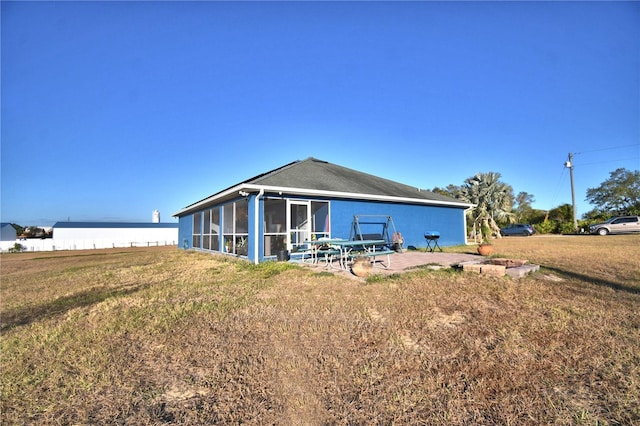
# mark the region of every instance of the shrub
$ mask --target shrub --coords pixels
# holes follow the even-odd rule
[[[535,224],[534,227],[535,228],[537,233],[541,234],[545,234],[552,233],[555,231],[556,227],[556,223],[551,221],[548,221],[537,224]]]
[[[562,234],[575,234],[576,232],[575,226],[573,222],[563,222],[559,224],[559,232]]]
[[[27,249],[19,243],[15,243],[13,247],[9,248],[8,252],[9,251],[11,253],[18,253],[23,251]]]

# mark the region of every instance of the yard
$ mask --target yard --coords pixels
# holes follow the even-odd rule
[[[11,254],[1,254],[1,346],[2,360],[0,406],[3,424],[211,424],[215,423],[288,424],[637,424],[640,418],[640,235],[622,236],[544,236],[504,238],[495,242],[496,255],[526,259],[543,267],[538,273],[516,280],[444,270],[417,269],[411,272],[371,277],[365,282],[280,262],[255,265],[226,257],[178,250],[170,247]],[[472,246],[446,250],[472,252]]]

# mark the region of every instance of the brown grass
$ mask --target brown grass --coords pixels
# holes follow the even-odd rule
[[[498,255],[525,258],[544,267],[537,274],[518,280],[447,271],[420,270],[362,282],[281,263],[254,265],[220,256],[161,248],[1,255],[2,370],[1,407],[3,424],[211,424],[216,423],[295,424],[640,424],[640,236],[508,238],[495,242]]]

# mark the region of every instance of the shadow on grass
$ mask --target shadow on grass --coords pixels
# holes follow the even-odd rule
[[[628,292],[634,294],[640,294],[640,287],[636,287],[622,284],[607,280],[602,279],[587,275],[567,270],[549,266],[544,266],[544,270],[545,269],[576,279],[586,282],[601,286],[607,287],[619,291],[623,291]]]
[[[55,256],[45,256],[35,257],[31,260],[45,260],[54,259],[71,258],[75,259],[93,256],[94,257],[108,257],[106,256],[112,257],[115,255],[128,255],[134,253],[128,252],[123,251],[121,252],[98,253],[82,254],[75,254]]]
[[[36,321],[52,317],[66,312],[72,309],[76,308],[89,306],[103,301],[111,297],[122,296],[134,293],[148,287],[148,285],[141,285],[139,286],[124,288],[96,289],[90,290],[59,298],[44,304],[24,307],[19,309],[11,310],[2,313],[0,324],[0,331],[6,331],[15,327],[30,324]]]

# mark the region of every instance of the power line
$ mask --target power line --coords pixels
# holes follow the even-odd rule
[[[556,187],[555,194],[553,195],[551,205],[554,205],[560,191],[561,184],[563,183],[563,179],[565,174],[566,167],[563,166],[562,171],[561,169],[561,174]]]
[[[618,159],[610,160],[594,162],[586,163],[580,163],[577,165],[581,166],[590,165],[594,165],[622,161],[633,160],[630,158],[622,158]]]
[[[640,146],[640,144],[629,144],[631,145],[626,145],[613,147],[594,149],[595,150],[590,150],[579,152],[574,153],[574,155],[588,153],[592,152],[596,152],[610,150],[625,148],[631,147]]]

